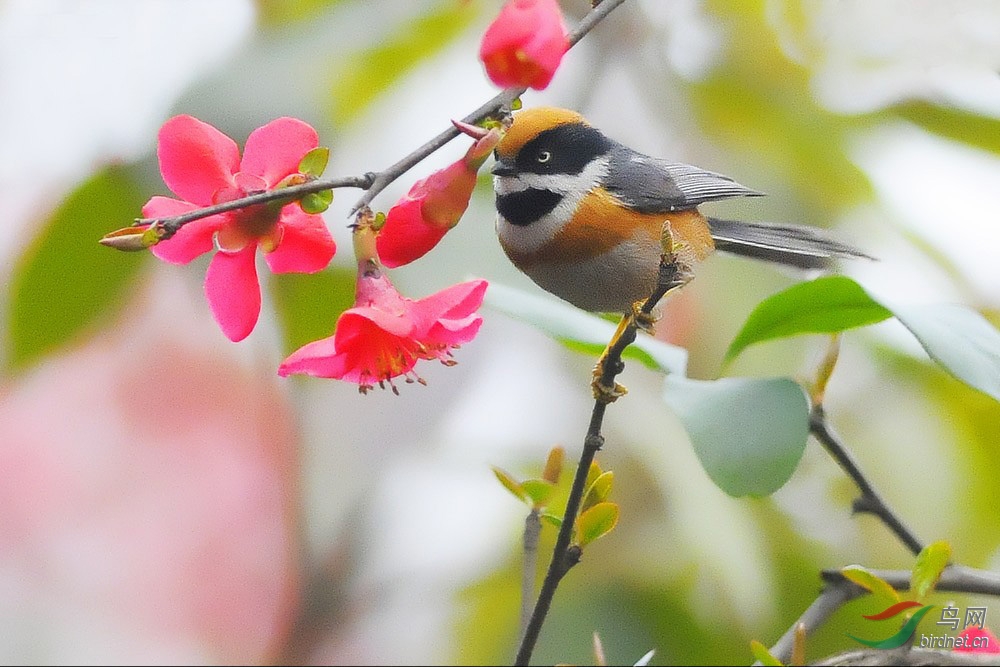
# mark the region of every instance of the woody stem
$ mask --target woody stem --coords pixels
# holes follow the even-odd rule
[[[528,665],[558,585],[569,570],[579,562],[582,552],[579,546],[571,544],[574,526],[584,493],[589,470],[596,455],[605,442],[601,432],[608,401],[596,398],[581,455],[571,488],[548,570],[533,611],[521,641],[515,660],[515,665]],[[616,376],[623,371],[622,353],[636,338],[638,326],[634,317],[629,319],[623,331],[609,347],[604,357],[600,382],[606,386],[614,386]],[[669,255],[661,258],[659,283],[656,291],[641,305],[640,312],[648,315],[667,292],[679,285],[675,280],[679,267]]]

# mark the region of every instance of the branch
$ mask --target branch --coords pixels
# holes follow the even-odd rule
[[[319,179],[303,184],[254,194],[220,204],[190,211],[181,215],[164,218],[143,218],[135,220],[134,226],[147,225],[156,226],[163,230],[162,240],[168,239],[187,223],[213,215],[261,204],[285,201],[289,203],[311,193],[338,188],[349,187],[359,188],[366,191],[350,211],[350,216],[369,204],[382,191],[406,172],[459,135],[459,131],[450,124],[448,128],[392,165],[379,172],[369,172],[361,176],[349,176],[326,179]],[[476,124],[508,107],[528,89],[509,87],[463,118],[465,123]],[[567,36],[571,48],[613,10],[626,0],[598,0],[599,4],[583,18],[577,27]]]
[[[540,515],[538,509],[532,508],[525,520],[525,525],[523,535],[523,552],[520,619],[519,625],[520,631],[520,638],[524,636],[532,611],[537,568],[538,545],[541,529]]]
[[[580,559],[582,553],[579,546],[571,545],[574,526],[583,496],[588,473],[595,456],[605,443],[601,431],[607,406],[614,398],[597,394],[582,452],[571,488],[550,564],[531,618],[525,631],[515,661],[515,665],[528,665],[556,590],[563,577]],[[604,387],[615,387],[615,378],[625,369],[621,354],[636,339],[638,325],[636,316],[627,315],[619,335],[613,339],[598,366],[600,371],[594,382]],[[639,312],[647,316],[668,291],[686,283],[690,275],[671,255],[661,257],[657,290],[642,304]]]
[[[802,624],[808,634],[820,627],[828,618],[847,602],[867,594],[867,590],[846,578],[840,570],[823,570],[820,575],[825,585],[819,596],[779,639],[770,650],[771,654],[786,664],[791,657],[794,643],[795,628]],[[981,570],[958,565],[951,565],[944,570],[935,588],[936,592],[945,592],[992,595],[1000,598],[1000,573]],[[911,572],[906,570],[869,570],[898,591],[910,590]],[[941,664],[931,662],[923,664]]]
[[[354,206],[351,213],[370,204],[374,197],[400,176],[421,161],[459,135],[459,131],[453,126],[449,125],[447,129],[399,161],[377,174],[373,183]],[[523,87],[506,89],[462,119],[464,123],[475,124],[497,113],[503,108],[507,108],[528,89]],[[594,27],[625,0],[596,0],[595,8],[584,17],[575,29],[568,36],[570,48],[574,46]]]
[[[175,216],[160,218],[139,218],[134,221],[133,226],[149,225],[160,227],[164,233],[160,240],[167,240],[186,224],[193,221],[234,210],[281,201],[293,202],[308,194],[332,189],[350,187],[366,189],[375,181],[376,175],[371,172],[362,176],[311,180],[306,183],[255,193],[247,196],[211,206],[197,209]]]
[[[810,431],[858,487],[862,495],[853,504],[853,512],[858,513],[867,513],[877,516],[904,544],[914,555],[919,554],[924,545],[891,509],[869,482],[852,456],[827,422],[824,409],[821,403],[816,403],[810,414]]]

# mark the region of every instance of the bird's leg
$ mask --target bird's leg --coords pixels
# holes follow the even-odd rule
[[[653,313],[654,307],[664,296],[684,286],[693,279],[693,273],[685,243],[674,239],[669,224],[665,222],[661,239],[663,250],[659,264],[656,289],[648,299],[634,303],[631,309],[623,317],[600,357],[593,371],[592,389],[595,400],[610,404],[627,393],[627,389],[613,379],[625,368],[621,358],[622,351],[635,340],[637,329],[652,335],[658,315]],[[613,353],[614,365],[608,365]]]

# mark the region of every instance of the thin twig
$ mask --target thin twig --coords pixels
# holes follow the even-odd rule
[[[529,623],[522,638],[515,661],[515,665],[528,665],[556,590],[563,577],[580,560],[581,552],[580,547],[571,544],[574,526],[582,499],[588,474],[596,453],[602,448],[605,441],[601,432],[606,409],[610,401],[599,396],[595,401],[581,456],[567,502],[550,564]],[[621,354],[636,338],[638,327],[636,318],[632,317],[620,335],[608,349],[604,357],[599,381],[602,386],[615,387],[615,377],[625,369]],[[659,279],[657,289],[644,303],[640,309],[641,313],[648,315],[668,291],[684,283],[688,278],[671,256],[661,258]]]
[[[164,233],[162,240],[167,240],[186,224],[193,221],[234,210],[281,201],[292,202],[308,194],[339,188],[351,187],[364,189],[370,187],[376,178],[375,174],[369,173],[362,176],[353,176],[313,180],[302,184],[280,188],[274,190],[258,192],[226,202],[194,210],[175,216],[159,218],[139,218],[134,221],[133,226],[150,225],[160,226]]]
[[[190,211],[180,215],[162,218],[144,218],[135,220],[134,225],[156,225],[164,231],[161,241],[168,239],[187,223],[213,215],[261,204],[282,201],[294,201],[308,194],[331,189],[347,187],[361,188],[365,192],[351,210],[349,216],[366,206],[389,185],[413,167],[459,135],[459,131],[451,124],[445,130],[381,172],[369,172],[361,176],[348,176],[326,179],[319,179],[302,184],[265,192],[256,193],[220,204]],[[503,108],[507,108],[528,89],[510,88],[499,93],[490,100],[463,118],[464,122],[472,124],[477,123],[495,114]],[[568,38],[571,47],[580,41],[587,33],[625,0],[603,0],[600,5],[587,14]]]
[[[806,634],[811,633],[825,623],[828,618],[847,602],[867,594],[867,590],[846,578],[840,570],[823,570],[820,575],[825,585],[817,598],[770,649],[772,655],[783,662],[788,662],[792,655],[796,629],[800,624],[805,626]],[[934,591],[943,592],[992,595],[1000,597],[1000,573],[981,570],[958,565],[952,565],[944,569]],[[898,591],[910,590],[911,572],[906,570],[869,570]]]
[[[1000,573],[958,565],[950,565],[943,570],[940,578],[934,588],[935,592],[945,592],[995,596],[1000,598]],[[885,581],[896,590],[903,591],[909,590],[912,573],[908,570],[887,570],[871,569],[870,572]],[[857,586],[845,578],[841,570],[825,570],[820,573],[823,581],[829,584],[845,581],[854,586]]]
[[[526,518],[523,536],[523,553],[521,594],[520,631],[519,638],[524,636],[533,609],[539,539],[541,530],[540,514],[538,508],[532,508]]]
[[[854,512],[876,515],[904,544],[914,555],[919,554],[924,545],[891,509],[869,482],[852,456],[827,422],[823,406],[817,402],[810,414],[810,431],[858,487],[862,495],[853,504]]]
[[[377,174],[375,180],[353,207],[352,212],[368,205],[386,187],[404,173],[437,150],[459,135],[459,131],[450,124],[444,131],[399,161]],[[475,124],[495,114],[503,108],[509,107],[514,101],[526,92],[527,88],[521,87],[506,89],[462,119],[464,123]],[[583,38],[587,33],[625,0],[604,0],[584,17],[578,25],[567,37],[571,48]]]

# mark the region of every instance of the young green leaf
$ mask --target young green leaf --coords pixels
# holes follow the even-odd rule
[[[610,493],[613,481],[614,475],[613,471],[607,471],[600,474],[586,489],[581,507],[583,511],[601,502],[605,501]]]
[[[542,513],[539,517],[557,528],[560,528],[562,524],[562,520],[561,517],[548,513]]]
[[[795,285],[764,300],[753,310],[725,354],[724,363],[728,363],[747,347],[759,342],[806,333],[833,333],[879,322],[891,317],[892,313],[869,296],[861,286],[849,278],[841,276],[828,276]]]
[[[582,548],[593,542],[613,530],[618,521],[619,509],[617,504],[609,502],[603,502],[595,505],[580,514],[577,520],[578,545]]]
[[[922,602],[931,593],[939,580],[943,570],[951,559],[952,551],[950,543],[946,541],[937,541],[926,546],[918,555],[911,576],[911,589],[916,599]]]
[[[317,178],[321,176],[325,170],[329,159],[329,148],[320,146],[307,152],[300,161],[298,168],[299,173]]]
[[[322,213],[328,209],[333,200],[334,195],[332,190],[323,190],[318,192],[308,194],[302,197],[299,201],[300,206],[305,213],[314,214],[318,214]]]
[[[529,497],[522,485],[515,480],[510,474],[496,466],[491,466],[492,471],[501,484],[513,495],[519,500],[529,503]]]
[[[554,490],[554,485],[546,480],[542,479],[528,479],[522,482],[520,486],[532,506],[538,508],[545,506],[548,502],[552,495]]]
[[[603,473],[603,471],[599,464],[596,460],[591,462],[585,482],[584,487],[585,492],[591,488],[595,482]]]
[[[841,572],[845,578],[867,590],[884,606],[889,606],[900,601],[899,593],[888,583],[876,575],[859,565],[850,565],[842,568]]]
[[[784,664],[771,654],[767,647],[757,640],[751,640],[750,645],[751,651],[756,661],[767,667],[782,667]]]
[[[787,481],[796,468],[805,448],[808,434],[809,406],[804,392],[798,384],[787,378],[758,379],[746,378],[725,378],[713,381],[700,381],[669,375],[665,382],[664,399],[684,424],[696,454],[710,478],[723,491],[732,496],[763,496],[773,493]]]

